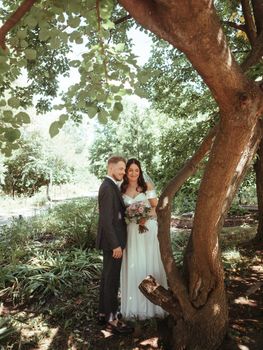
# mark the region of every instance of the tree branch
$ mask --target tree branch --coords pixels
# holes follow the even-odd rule
[[[139,286],[139,290],[146,296],[146,298],[156,305],[158,305],[161,307],[176,319],[178,319],[182,317],[182,313],[181,308],[178,302],[173,296],[171,292],[170,292],[162,286],[157,282],[156,282],[155,278],[151,276],[147,276],[140,284]]]
[[[115,26],[116,25],[120,24],[132,18],[132,16],[131,15],[127,15],[127,16],[122,17],[118,19],[115,21],[114,22]]]
[[[0,29],[0,47],[5,50],[6,49],[5,40],[7,34],[20,20],[31,8],[38,0],[24,0],[20,6],[18,8],[10,17],[4,24]]]
[[[252,47],[254,46],[257,37],[257,33],[255,24],[251,9],[250,3],[249,0],[241,0],[241,3],[244,16],[245,20],[246,32]]]
[[[259,63],[262,58],[263,54],[263,31],[262,31],[257,38],[251,51],[244,61],[241,65],[241,67],[244,72],[248,71],[249,68],[258,63]]]
[[[246,28],[246,26],[242,24],[238,24],[234,22],[228,21],[222,21],[223,24],[238,30],[245,31],[243,32],[247,33]]]
[[[218,129],[218,124],[212,128],[199,147],[197,151],[192,158],[188,160],[184,166],[166,187],[160,197],[157,208],[158,220],[158,236],[162,260],[169,283],[170,288],[177,299],[183,311],[185,319],[190,319],[193,315],[195,311],[190,302],[185,284],[176,266],[173,256],[170,234],[170,224],[171,216],[172,200],[175,194],[189,177],[195,173],[198,168],[198,165],[211,148],[213,141]]]

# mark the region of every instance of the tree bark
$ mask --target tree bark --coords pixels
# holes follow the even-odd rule
[[[38,0],[24,0],[20,6],[18,8],[10,17],[4,24],[0,29],[0,46],[4,51],[6,48],[5,39],[7,34],[21,19],[31,8]]]
[[[257,241],[263,242],[263,138],[260,143],[260,145],[257,151],[257,159],[254,165],[254,167],[256,175],[256,187],[257,191],[258,209],[258,224],[257,233],[255,239]]]

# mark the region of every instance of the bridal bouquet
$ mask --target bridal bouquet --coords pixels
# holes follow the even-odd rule
[[[144,232],[148,231],[148,229],[144,224],[146,220],[150,218],[150,215],[149,215],[151,208],[147,206],[145,202],[141,201],[142,202],[136,202],[132,204],[126,208],[125,216],[125,220],[127,224],[131,223],[135,223],[139,225],[139,233],[144,233]]]

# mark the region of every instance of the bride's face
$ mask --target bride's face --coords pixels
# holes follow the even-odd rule
[[[133,163],[134,164],[131,164],[127,172],[127,177],[129,182],[134,182],[138,180],[140,174],[140,170],[138,166],[137,165]]]

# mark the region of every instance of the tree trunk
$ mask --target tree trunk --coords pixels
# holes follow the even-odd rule
[[[211,206],[202,206],[203,220],[201,214],[194,220],[198,220],[199,226],[194,225],[186,250],[184,258],[183,275],[176,267],[172,254],[169,231],[170,220],[171,200],[174,194],[174,188],[178,189],[186,178],[194,173],[197,166],[196,162],[201,160],[205,155],[212,140],[211,135],[207,137],[197,152],[180,173],[174,178],[161,195],[158,207],[158,222],[159,226],[158,235],[162,257],[169,283],[170,291],[166,291],[152,278],[145,279],[139,287],[145,296],[154,303],[160,305],[172,316],[164,329],[162,336],[169,350],[190,349],[210,350],[217,349],[224,339],[228,325],[228,308],[224,286],[224,273],[221,261],[218,233],[222,227],[224,219],[233,198],[252,160],[262,135],[258,122],[256,129],[250,133],[249,140],[242,140],[247,144],[244,151],[240,153],[236,152],[237,161],[234,173],[230,176],[229,171],[233,166],[231,161],[226,159],[223,165],[214,174],[214,178],[210,176],[215,164],[222,154],[213,155],[217,147],[223,148],[223,144],[229,149],[229,142],[234,142],[220,127],[215,140],[202,184],[208,184],[206,190],[199,192],[198,205],[205,195],[206,201],[211,201]],[[228,190],[227,195],[215,196],[213,191],[217,182],[221,188],[221,192]],[[222,180],[221,170],[228,173],[225,179],[229,178],[230,185],[226,185]],[[195,240],[200,226],[203,233],[199,240]],[[237,140],[241,141],[241,128],[234,133],[240,136]],[[215,182],[211,188],[209,181]],[[232,154],[231,160],[235,159]]]
[[[257,151],[257,159],[254,165],[254,167],[256,175],[256,188],[257,192],[258,208],[258,224],[257,233],[255,239],[258,241],[262,242],[263,240],[263,138],[260,143],[259,147]]]
[[[171,306],[172,323],[170,320],[167,341],[169,350],[190,349],[199,350],[210,350],[217,349],[223,341],[228,325],[228,309],[224,286],[224,273],[222,265],[218,236],[222,227],[224,219],[236,191],[256,151],[260,139],[259,132],[258,119],[263,110],[263,94],[259,87],[248,79],[232,56],[215,10],[211,1],[155,0],[119,0],[133,18],[144,27],[185,53],[189,60],[207,85],[219,106],[220,116],[219,127],[199,190],[192,233],[185,254],[183,274],[178,269],[173,258],[170,235],[170,219],[175,183],[167,186],[160,198],[158,206],[158,234],[162,259],[167,276],[171,295]],[[149,299],[157,303],[161,297],[154,299],[147,288],[142,288]],[[173,311],[174,305],[178,307],[178,313]]]

